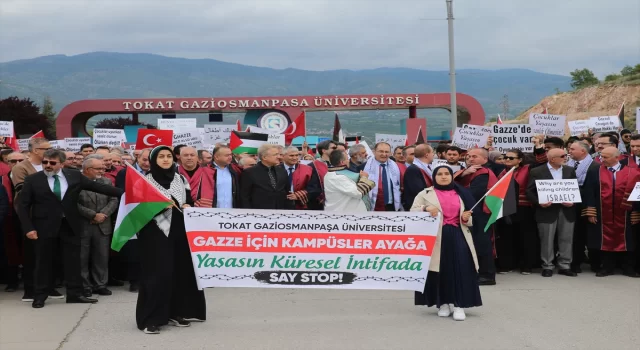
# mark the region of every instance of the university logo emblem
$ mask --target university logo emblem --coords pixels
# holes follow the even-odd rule
[[[290,124],[289,120],[284,114],[277,112],[268,112],[259,118],[257,122],[258,126],[263,129],[266,129],[278,134],[284,132]]]

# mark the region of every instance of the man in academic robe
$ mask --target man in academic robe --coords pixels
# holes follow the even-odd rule
[[[433,185],[431,173],[432,172],[431,163],[434,157],[434,152],[431,146],[424,144],[420,144],[415,147],[414,154],[413,164],[407,167],[403,180],[403,205],[406,211],[409,211],[413,204],[415,197],[423,190]]]
[[[474,210],[474,223],[472,227],[472,234],[479,264],[479,285],[496,285],[495,276],[496,270],[494,261],[495,255],[493,225],[485,232],[485,227],[488,222],[490,216],[490,212],[484,204],[483,196],[496,184],[497,179],[494,173],[486,167],[488,160],[488,152],[482,148],[476,148],[468,151],[467,158],[467,168],[455,178],[458,183],[469,189],[476,201],[480,201]]]
[[[603,149],[600,153],[602,164],[599,168],[590,170],[587,176],[585,185],[588,189],[583,200],[584,208],[581,215],[588,217],[587,232],[587,243],[589,248],[601,250],[602,267],[595,276],[602,277],[612,275],[617,262],[623,259],[624,274],[631,277],[640,277],[638,273],[634,271],[636,246],[633,226],[640,222],[640,202],[627,201],[637,182],[640,182],[640,172],[622,164],[618,161],[619,151],[614,145]]]
[[[122,169],[121,167],[117,167],[113,165],[113,161],[114,153],[98,153],[103,155],[103,162],[105,167],[104,178],[109,179],[114,187],[116,184],[116,178],[118,174]]]
[[[316,148],[321,158],[313,160],[309,165],[313,170],[313,175],[311,181],[314,187],[319,187],[320,191],[315,198],[309,198],[308,207],[309,210],[324,210],[324,178],[328,171],[330,164],[329,156],[331,152],[337,148],[337,142],[330,140],[320,141],[316,146]]]
[[[307,209],[307,204],[309,200],[309,192],[319,192],[321,188],[314,188],[311,180],[313,172],[312,167],[299,163],[300,157],[300,152],[296,146],[290,146],[284,149],[283,163],[280,166],[288,173],[289,191],[287,199],[295,202],[295,208],[298,210],[303,210]]]
[[[625,159],[620,161],[620,163],[631,168],[639,169],[640,160],[640,134],[636,134],[631,136],[629,146],[630,152],[629,156]]]
[[[595,145],[598,152],[593,155],[593,159],[598,163],[602,163],[602,157],[601,153],[605,148],[612,147],[618,147],[618,139],[617,134],[613,133],[602,133],[596,140]],[[618,160],[621,161],[625,160],[628,157],[624,154],[618,154]]]

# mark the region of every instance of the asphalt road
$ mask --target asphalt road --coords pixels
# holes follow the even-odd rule
[[[194,323],[188,328],[163,327],[160,335],[146,335],[136,329],[135,322],[136,294],[129,293],[124,287],[114,288],[114,296],[102,297],[96,305],[65,304],[63,300],[48,301],[45,308],[37,310],[19,300],[22,292],[8,293],[0,292],[0,350],[12,350],[163,349],[422,349],[640,349],[640,280],[621,276],[597,278],[591,273],[585,273],[576,278],[555,275],[551,278],[543,278],[538,274],[527,276],[512,273],[498,276],[498,286],[482,287],[483,307],[467,310],[467,321],[459,322],[437,317],[435,308],[413,307],[413,293],[401,291],[364,291],[269,289],[232,289],[220,288],[207,290],[208,320],[204,323]]]

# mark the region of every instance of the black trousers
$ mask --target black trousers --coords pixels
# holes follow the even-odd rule
[[[491,280],[495,280],[496,269],[493,252],[493,245],[492,236],[495,225],[492,225],[485,233],[484,228],[489,218],[489,216],[483,213],[475,216],[471,231],[478,261],[479,268],[478,273],[480,278]]]
[[[636,253],[632,251],[622,252],[618,252],[600,251],[602,262],[602,269],[606,271],[613,272],[617,265],[620,264],[625,272],[630,272],[634,270],[636,263]]]
[[[539,247],[540,242],[534,217],[534,209],[529,206],[518,206],[516,214],[512,215],[508,219],[499,220],[496,226],[496,241],[497,259],[496,263],[501,271],[508,271],[517,268],[528,270],[538,266],[539,254]]]
[[[585,261],[585,248],[587,245],[587,217],[577,217],[574,225],[573,244],[573,254],[571,266],[574,269],[580,267]],[[601,264],[600,249],[590,249],[589,247],[588,252],[589,262],[593,271],[600,268]],[[582,204],[576,204],[576,210],[579,214],[582,209]]]
[[[82,296],[83,289],[80,268],[80,237],[74,236],[72,230],[64,218],[58,231],[58,237],[45,238],[41,237],[34,241],[35,245],[35,264],[34,277],[35,293],[34,298],[38,300],[45,300],[53,286],[54,276],[53,263],[59,243],[62,248],[62,261],[67,292],[67,298]]]
[[[35,289],[34,284],[36,259],[35,254],[35,248],[36,246],[35,241],[25,238],[23,248],[23,269],[22,276],[24,288],[26,294],[33,294]]]

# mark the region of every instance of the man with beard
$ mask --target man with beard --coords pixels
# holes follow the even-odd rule
[[[98,154],[102,154],[103,156],[103,163],[105,167],[104,177],[111,181],[114,186],[116,185],[116,178],[119,172],[122,168],[114,166],[113,164],[113,160],[114,154],[112,153],[95,153]]]
[[[199,166],[207,166],[211,163],[213,158],[211,153],[209,151],[205,150],[198,150],[197,152],[198,154]]]
[[[493,226],[491,226],[487,232],[483,231],[490,217],[490,212],[484,204],[484,198],[474,210],[472,232],[473,240],[477,255],[479,266],[479,285],[496,285],[495,279],[494,244]],[[497,181],[495,174],[485,166],[488,162],[488,152],[482,148],[476,148],[469,151],[467,157],[467,169],[456,177],[456,181],[470,190],[475,200],[479,201]]]
[[[35,241],[36,260],[35,277],[35,293],[32,308],[42,308],[52,287],[52,260],[55,248],[57,243],[62,244],[65,281],[67,285],[67,303],[96,303],[97,299],[92,299],[84,297],[80,269],[80,239],[82,232],[82,224],[78,206],[78,198],[81,190],[87,190],[111,196],[120,197],[123,191],[114,187],[100,184],[86,178],[79,172],[62,169],[62,165],[66,159],[64,152],[57,150],[46,150],[43,155],[42,164],[45,170],[26,177],[18,202],[17,211],[23,231],[28,239]]]
[[[365,146],[361,144],[355,144],[349,148],[349,157],[350,157],[348,166],[348,170],[358,173],[363,170],[367,160],[367,154]]]

